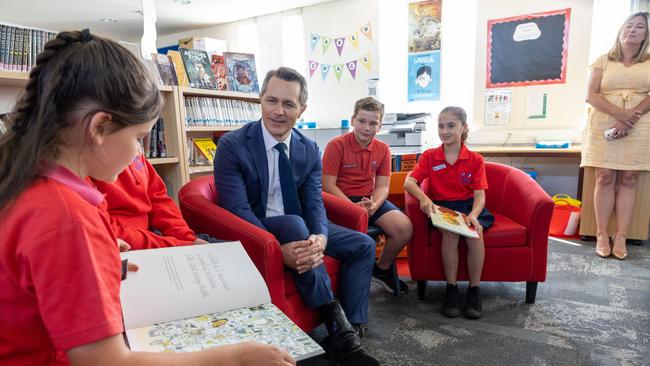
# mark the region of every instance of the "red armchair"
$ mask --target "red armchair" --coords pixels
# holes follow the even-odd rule
[[[546,192],[532,179],[526,174],[518,169],[502,164],[486,162],[486,172],[489,188],[486,192],[486,207],[495,217],[495,224],[484,233],[485,257],[481,281],[526,282],[526,303],[534,303],[536,294],[537,284],[546,280],[548,233],[554,204]],[[408,249],[408,260],[412,279],[417,281],[419,298],[424,300],[427,280],[445,280],[440,249],[441,234],[438,230],[429,228],[428,219],[420,209],[418,200],[406,192],[405,197],[406,213],[413,223],[414,233]],[[458,280],[467,280],[467,271],[466,260],[467,248],[461,238]],[[420,187],[426,192],[429,183],[425,178]]]
[[[197,233],[205,233],[220,239],[241,241],[247,253],[263,277],[269,290],[272,302],[300,327],[305,331],[310,331],[322,322],[316,311],[308,309],[297,291],[292,277],[285,269],[279,243],[274,235],[242,219],[216,204],[217,193],[213,176],[196,178],[183,186],[179,192],[179,205],[182,213],[189,226]],[[323,197],[329,219],[340,225],[365,233],[368,225],[367,212],[360,207],[324,192]],[[324,262],[328,272],[335,292],[338,284],[339,262],[333,258],[326,256]]]

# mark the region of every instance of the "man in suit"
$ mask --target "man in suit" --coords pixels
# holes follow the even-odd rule
[[[280,243],[284,262],[292,274],[301,297],[310,308],[319,309],[326,321],[332,347],[337,357],[347,365],[378,365],[377,361],[362,348],[358,334],[350,323],[361,325],[367,323],[368,295],[375,254],[375,243],[366,235],[328,222],[322,200],[321,177],[322,168],[319,150],[315,142],[309,139],[293,128],[297,120],[306,108],[307,92],[305,78],[291,68],[282,67],[267,73],[260,93],[262,119],[248,124],[221,137],[214,161],[215,184],[219,195],[218,204],[251,223],[274,234]],[[324,253],[342,261],[339,288],[340,303],[333,295],[330,280],[322,261]]]

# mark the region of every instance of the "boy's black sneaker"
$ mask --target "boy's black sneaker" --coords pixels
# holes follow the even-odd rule
[[[458,285],[447,284],[445,297],[442,310],[442,314],[447,317],[454,318],[460,316],[460,311],[458,297]]]
[[[394,293],[393,280],[394,282],[393,273],[393,265],[385,270],[380,269],[375,262],[372,275],[372,281],[382,286],[386,291],[390,293]],[[403,281],[398,278],[398,282],[400,289],[400,293],[404,294],[408,292],[408,285]]]
[[[465,316],[471,319],[477,319],[481,318],[482,314],[482,307],[481,303],[479,286],[473,286],[468,288],[467,295],[467,304],[465,310]]]

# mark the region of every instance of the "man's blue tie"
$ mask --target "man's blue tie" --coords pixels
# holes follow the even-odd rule
[[[287,147],[284,143],[278,143],[273,147],[279,151],[278,170],[280,179],[281,191],[283,199],[284,210],[285,214],[301,215],[301,211],[297,191],[293,177],[292,166],[286,153]]]

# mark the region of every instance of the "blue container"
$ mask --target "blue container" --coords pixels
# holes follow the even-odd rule
[[[312,128],[316,128],[316,122],[307,122],[307,128],[312,129]]]
[[[350,126],[350,121],[346,119],[342,119],[341,122],[341,128],[349,128]]]

